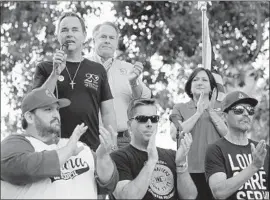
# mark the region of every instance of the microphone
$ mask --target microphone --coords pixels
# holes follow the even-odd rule
[[[171,114],[169,117],[169,119],[175,126],[177,130],[177,132],[184,130],[183,129],[177,118],[177,115],[175,114]]]
[[[60,50],[64,51],[68,50],[68,46],[69,46],[67,42],[66,42],[62,44],[60,48]],[[60,64],[57,64],[56,67],[57,70],[60,66]]]
[[[69,44],[66,42],[62,44],[60,49],[64,51],[68,50],[68,48]]]
[[[181,138],[185,135],[183,134],[182,133],[180,138],[180,134],[183,130],[183,129],[177,118],[177,115],[175,114],[171,114],[169,117],[169,119],[175,126],[177,130],[176,137],[177,145],[177,149],[178,149],[180,144],[179,143],[180,141],[178,140],[183,139]]]

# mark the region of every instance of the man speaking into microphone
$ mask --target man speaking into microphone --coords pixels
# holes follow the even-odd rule
[[[116,128],[115,115],[110,87],[108,83],[107,74],[104,68],[101,64],[88,60],[82,56],[83,43],[84,43],[86,36],[86,28],[83,19],[73,12],[65,12],[59,19],[57,30],[57,37],[62,49],[56,51],[53,57],[53,61],[46,61],[42,62],[37,65],[32,88],[43,87],[49,88],[52,92],[56,90],[56,94],[60,98],[66,98],[72,101],[69,107],[60,110],[60,114],[62,123],[61,128],[61,138],[69,138],[77,124],[85,123],[88,127],[86,133],[82,136],[80,140],[88,145],[91,149],[96,150],[100,143],[99,138],[99,119],[98,114],[100,109],[103,124],[107,129]]]

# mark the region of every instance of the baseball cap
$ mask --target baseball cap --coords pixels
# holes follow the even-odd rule
[[[45,88],[36,88],[38,89],[34,89],[25,96],[22,102],[22,106],[21,107],[23,115],[25,112],[34,110],[34,109],[50,105],[54,103],[58,103],[60,107],[61,108],[70,105],[71,101],[67,99],[63,98],[61,99],[57,99],[54,95],[49,89]]]
[[[238,104],[243,103],[249,104],[254,107],[257,105],[258,101],[255,99],[248,96],[248,95],[241,91],[233,91],[235,92],[228,93],[222,102],[222,108],[223,112],[227,112],[229,109]]]

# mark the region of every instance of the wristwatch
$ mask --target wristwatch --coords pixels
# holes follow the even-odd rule
[[[112,145],[111,150],[112,152],[117,150],[118,148],[116,145]]]
[[[176,173],[183,173],[187,170],[188,166],[187,162],[184,163],[176,166]]]

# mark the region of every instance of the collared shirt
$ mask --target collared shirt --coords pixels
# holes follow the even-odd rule
[[[108,79],[111,90],[113,96],[114,108],[116,115],[117,128],[117,132],[124,131],[128,129],[127,124],[128,119],[127,114],[127,109],[130,102],[133,98],[132,89],[129,83],[128,77],[128,73],[133,69],[133,65],[127,62],[112,58],[101,64],[103,64],[107,72]],[[139,76],[138,81],[142,88],[142,93],[141,98],[151,98],[151,92],[149,88],[144,84],[141,77]],[[95,54],[92,54],[89,59],[98,62],[102,62],[99,56]]]
[[[194,126],[190,132],[192,134],[193,140],[188,156],[188,165],[190,173],[202,173],[205,171],[204,168],[205,155],[208,145],[211,144],[220,138],[216,128],[213,123],[208,112],[205,110]],[[172,114],[176,114],[179,120],[183,122],[193,116],[196,112],[196,106],[192,100],[188,102],[176,104],[173,109]],[[221,106],[220,102],[216,102],[214,110],[221,111]]]

